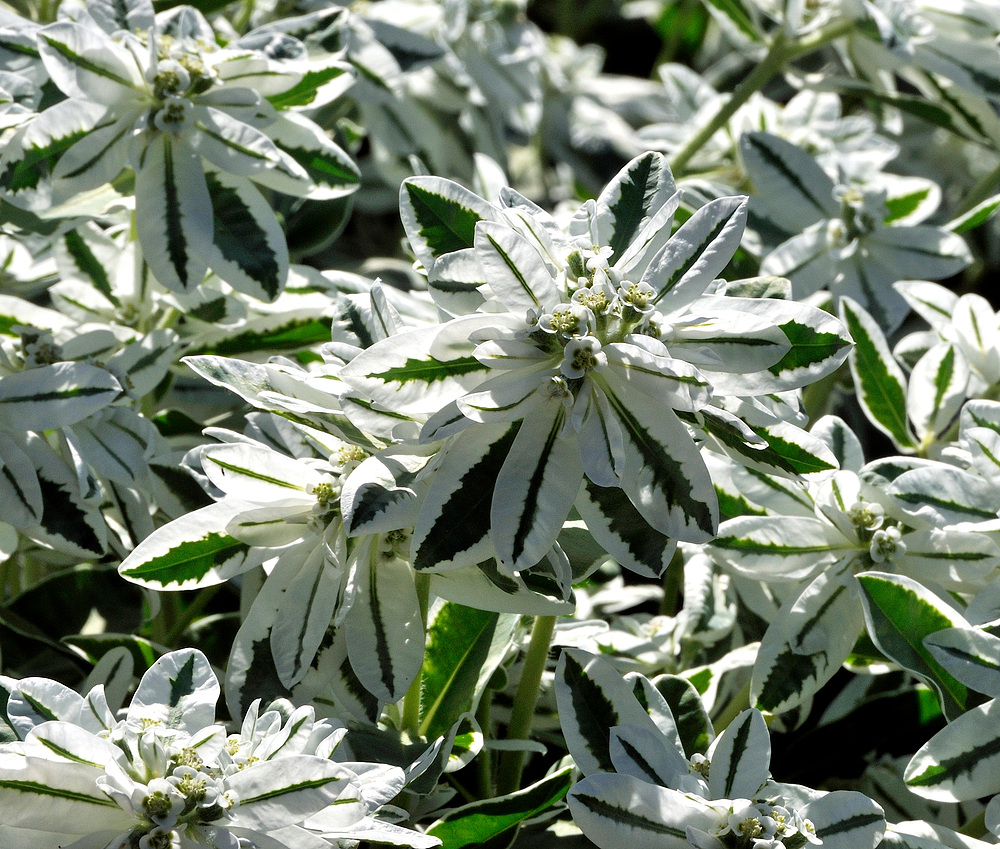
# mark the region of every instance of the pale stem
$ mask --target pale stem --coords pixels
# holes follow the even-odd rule
[[[751,679],[748,678],[746,684],[732,697],[723,710],[713,723],[713,726],[717,735],[722,733],[732,722],[741,713],[750,707],[749,701],[751,684]]]
[[[791,61],[816,50],[832,41],[849,33],[854,29],[855,23],[851,18],[832,23],[796,40],[789,42],[783,32],[776,33],[765,57],[736,87],[729,98],[716,113],[675,155],[671,163],[671,168],[675,175],[681,172],[694,155],[723,127],[742,105],[746,103],[754,93],[760,90]]]
[[[403,707],[402,724],[403,729],[409,732],[411,738],[417,739],[419,735],[420,713],[420,704],[422,684],[422,668],[417,674],[404,697]],[[426,635],[430,590],[430,576],[418,571],[414,576],[421,619],[424,631]]]
[[[547,663],[548,653],[556,622],[556,616],[536,616],[534,622],[529,646],[514,700],[506,738],[510,740],[525,740],[529,739],[542,678]],[[501,756],[497,781],[497,795],[506,795],[519,789],[524,756],[524,751],[504,751]]]
[[[187,628],[203,611],[207,605],[221,589],[224,584],[218,584],[201,589],[188,606],[180,613],[177,619],[165,636],[164,644],[169,647],[174,645],[179,639]]]

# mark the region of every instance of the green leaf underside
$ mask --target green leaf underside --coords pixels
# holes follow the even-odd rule
[[[630,810],[593,796],[576,792],[572,798],[595,814],[627,827],[660,834],[674,836],[682,839],[686,838],[686,829],[668,825],[637,815]]]
[[[772,710],[797,694],[806,680],[818,674],[823,657],[822,653],[806,654],[796,653],[790,646],[777,656],[764,683],[756,706],[762,710]],[[796,641],[801,647],[807,640],[808,636],[821,620],[826,610],[836,602],[841,594],[847,590],[842,584],[830,596],[796,635]]]
[[[791,319],[784,324],[778,326],[784,333],[792,347],[778,362],[769,367],[768,371],[777,376],[784,372],[806,367],[834,356],[850,344],[847,340],[835,333],[817,331],[813,328]]]
[[[953,627],[954,622],[916,594],[912,589],[872,575],[860,575],[858,579],[869,599],[896,633],[878,633],[881,639],[901,638],[927,665],[934,675],[934,683],[944,690],[943,694],[953,699],[959,711],[965,708],[968,690],[944,669],[924,646],[922,641],[923,637],[941,630]],[[880,647],[898,662],[902,663],[905,658],[893,657],[892,645],[886,644]],[[922,670],[910,670],[918,673]]]
[[[565,678],[570,690],[574,714],[573,718],[568,720],[577,724],[591,754],[597,761],[602,772],[615,772],[614,766],[610,756],[609,741],[610,728],[620,724],[619,715],[612,702],[606,697],[601,689],[586,672],[583,666],[569,654],[565,654]]]
[[[419,233],[425,240],[431,253],[436,257],[445,254],[467,248],[473,248],[475,240],[475,225],[481,218],[477,213],[463,206],[458,202],[434,193],[413,184],[407,182],[406,190],[417,221],[420,227]]]
[[[235,189],[222,183],[213,172],[207,171],[205,177],[213,210],[213,241],[225,259],[234,263],[251,278],[259,283],[270,298],[276,297],[284,283],[276,256],[268,246],[267,233],[261,227]]]
[[[249,546],[224,533],[210,532],[200,539],[183,542],[159,557],[123,572],[123,576],[141,580],[160,582],[164,587],[176,582],[179,586],[188,580],[200,580],[214,568],[233,558],[249,551]]]
[[[428,834],[442,840],[442,849],[460,849],[464,847],[484,844],[492,838],[508,832],[524,820],[542,813],[563,799],[572,784],[571,770],[564,769],[525,789],[510,795],[473,803],[451,812],[428,830]]]
[[[494,485],[518,431],[516,423],[504,435],[491,445],[488,451],[466,473],[461,484],[446,501],[432,531],[420,546],[412,565],[416,570],[432,568],[438,563],[451,561],[457,555],[470,549],[488,533]]]

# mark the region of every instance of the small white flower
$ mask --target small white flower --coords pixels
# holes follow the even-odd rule
[[[139,838],[138,845],[140,849],[180,849],[181,845],[181,835],[179,830],[157,826],[145,835]]]
[[[606,368],[608,363],[607,356],[602,350],[601,344],[596,338],[587,336],[574,338],[569,341],[564,350],[564,359],[560,366],[561,374],[570,379],[578,379],[584,377],[588,371],[594,370],[599,372]]]

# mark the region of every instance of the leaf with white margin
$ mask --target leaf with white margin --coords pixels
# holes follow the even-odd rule
[[[174,362],[179,346],[179,337],[173,330],[166,328],[157,328],[128,344],[109,358],[105,366],[118,380],[125,392],[133,399],[141,399],[155,389],[167,375]]]
[[[610,752],[610,736],[612,728],[623,725],[637,726],[662,737],[656,726],[634,695],[630,686],[609,661],[580,650],[568,649],[562,653],[557,664],[555,676],[555,691],[560,721],[570,754],[585,775],[600,772],[612,772],[614,768]]]
[[[799,233],[806,227],[822,220],[838,218],[840,213],[834,194],[834,183],[812,156],[801,148],[775,135],[764,132],[744,133],[740,139],[740,149],[745,166],[768,216],[787,232]]]
[[[411,527],[415,524],[420,506],[417,491],[424,489],[418,479],[421,472],[433,459],[434,452],[431,447],[411,446],[392,446],[374,456],[367,458],[352,471],[342,486],[340,504],[345,530],[350,537],[366,533],[383,533],[401,528]]]
[[[858,473],[864,464],[864,454],[862,445],[856,434],[851,429],[840,417],[832,415],[825,415],[815,422],[810,429],[810,433],[820,439],[829,447],[841,469]]]
[[[296,168],[298,173],[292,174],[288,163],[280,168],[262,170],[253,176],[254,180],[277,191],[316,200],[329,200],[344,197],[356,191],[360,183],[360,171],[349,155],[331,140],[319,126],[298,112],[286,111],[279,113],[275,121],[267,126],[267,134],[277,147]],[[302,175],[306,176],[311,183],[303,185]]]
[[[575,609],[575,602],[550,595],[529,588],[520,576],[509,577],[499,573],[494,562],[486,564],[492,567],[494,573],[489,576],[478,566],[468,566],[429,575],[431,593],[443,599],[479,609],[509,614],[543,616],[557,616],[570,613]]]
[[[937,733],[916,752],[905,769],[904,778],[908,787],[919,796],[940,801],[965,801],[1000,793],[1000,700],[991,700],[964,713]]]
[[[193,734],[214,724],[216,704],[221,691],[218,681],[205,655],[196,649],[179,649],[161,657],[144,673],[127,711],[126,718],[130,723],[142,727],[144,720],[160,721],[168,728],[178,728]]]
[[[104,769],[78,763],[50,760],[36,757],[26,760],[23,756],[8,754],[0,760],[0,805],[4,812],[4,827],[35,827],[49,823],[79,835],[114,829],[120,834],[135,825],[134,815],[125,812],[96,786],[95,779],[104,774]],[[38,845],[52,847],[51,841]]]
[[[315,499],[308,491],[323,479],[321,473],[310,465],[260,444],[246,443],[208,445],[200,455],[202,469],[210,481],[224,493],[240,500],[267,503],[289,499],[301,500],[304,505],[310,506]]]
[[[959,298],[952,316],[952,323],[955,336],[960,342],[961,349],[968,359],[971,366],[988,382],[994,382],[1000,375],[1000,330],[997,317],[989,301],[977,294],[969,293]]]
[[[107,544],[107,526],[97,503],[87,498],[81,488],[81,476],[79,468],[74,468],[38,434],[28,433],[20,444],[33,465],[41,491],[44,508],[38,524],[24,529],[28,534],[51,548],[81,559],[91,559],[103,555]],[[21,434],[3,434],[4,439],[15,438]],[[84,476],[84,483],[91,484]]]
[[[879,844],[886,828],[885,813],[881,806],[860,792],[839,790],[829,793],[801,808],[798,813],[813,824],[816,835],[827,849],[875,849]]]
[[[430,270],[438,257],[457,251],[474,248],[476,223],[481,220],[493,221],[499,218],[494,206],[453,181],[437,177],[421,176],[405,180],[400,187],[400,216],[412,249],[424,267]]]
[[[75,197],[92,191],[116,179],[129,164],[128,154],[133,138],[132,132],[136,123],[138,110],[134,108],[110,123],[105,120],[84,137],[77,141],[60,156],[52,171],[52,196],[54,205],[71,203]]]
[[[642,228],[625,250],[616,257],[613,266],[626,279],[641,278],[650,262],[669,240],[673,231],[672,227],[674,216],[682,198],[682,191],[675,191],[645,223]]]
[[[598,375],[599,384],[605,393],[625,440],[625,456],[620,485],[639,512],[651,526],[667,536],[690,542],[704,542],[715,535],[718,525],[718,504],[710,476],[701,455],[684,426],[671,410],[662,408],[643,395],[628,391],[612,369]]]
[[[951,529],[945,530],[932,528],[910,532],[905,535],[906,552],[899,558],[899,567],[911,578],[931,584],[939,584],[949,590],[971,593],[976,593],[989,583],[990,578],[1000,561],[1000,547],[986,534]]]
[[[969,528],[974,530],[974,523],[996,520],[1000,504],[1000,494],[987,481],[944,463],[935,463],[929,466],[909,470],[898,476],[888,488],[888,492],[900,509],[908,516],[936,526],[964,523],[970,523]]]
[[[595,540],[622,566],[647,577],[658,578],[662,576],[674,554],[678,543],[649,525],[622,490],[618,486],[601,487],[586,478],[574,504]]]
[[[151,422],[127,408],[115,407],[104,410],[67,430],[67,439],[78,448],[81,454],[95,472],[111,481],[133,487],[145,479],[148,472],[148,462],[154,441],[158,436]]]
[[[938,208],[941,198],[941,188],[933,181],[919,177],[907,177],[883,173],[880,177],[880,184],[887,189],[886,205],[888,209],[888,215],[885,219],[885,224],[910,225],[919,223],[930,217]]]
[[[61,21],[42,28],[38,33],[38,45],[39,53],[52,80],[68,98],[89,101],[116,108],[139,105],[147,95],[145,83],[137,64],[127,49],[104,34],[75,22]]]
[[[561,299],[552,274],[539,253],[528,240],[507,225],[486,221],[476,223],[474,241],[476,258],[491,289],[509,312],[520,317],[526,315],[529,310],[549,311],[556,308]]]
[[[226,788],[235,792],[238,796],[240,803],[232,821],[234,827],[257,829],[268,832],[278,828],[299,823],[332,804],[351,803],[357,799],[357,790],[351,784],[352,773],[340,764],[310,755],[293,755],[288,757],[259,762],[226,778]],[[364,810],[358,805],[359,820]]]
[[[4,506],[4,521],[15,527],[21,528],[37,525],[42,519],[44,508],[41,484],[33,464],[25,452],[12,440],[2,439],[0,443],[0,501]]]
[[[578,494],[583,477],[580,449],[575,438],[561,436],[568,410],[559,397],[550,399],[522,422],[495,482],[490,512],[490,535],[502,570],[511,573],[530,568],[540,561],[551,548]]]
[[[643,781],[665,787],[674,786],[689,773],[689,763],[674,745],[666,743],[664,736],[645,728],[633,725],[622,725],[611,728],[609,743],[609,754],[615,770],[619,775],[628,775]]]
[[[37,726],[26,736],[24,751],[27,757],[44,758],[48,760],[82,764],[103,770],[108,762],[115,759],[116,747],[107,739],[77,725],[63,721],[48,721]]]
[[[190,133],[190,141],[193,148],[215,168],[233,175],[252,177],[264,170],[274,170],[282,173],[286,167],[281,153],[269,137],[259,130],[223,111],[209,106],[198,105],[194,107],[193,118],[195,132]]]
[[[762,394],[800,388],[834,372],[847,359],[852,340],[841,321],[828,313],[810,305],[787,300],[743,298],[739,299],[717,296],[708,296],[698,300],[697,308],[727,310],[731,309],[777,326],[785,336],[789,349],[779,360],[765,369],[746,376],[747,383],[741,388],[738,375],[729,375],[706,367],[705,372],[710,372],[713,384],[718,383],[720,392],[739,395],[748,394]]]
[[[906,378],[893,357],[881,329],[861,305],[847,297],[840,297],[841,318],[855,342],[849,361],[859,403],[869,419],[877,428],[890,437],[899,449],[913,449],[914,443],[906,419]]]
[[[706,832],[715,832],[722,824],[722,817],[706,803],[678,791],[657,786],[626,775],[601,773],[586,777],[574,786],[567,798],[573,820],[590,840],[602,849],[620,849],[623,845],[636,849],[691,849],[687,837],[687,828],[694,827]]]
[[[341,596],[343,587],[342,573],[335,563],[328,560],[326,548],[318,539],[307,541],[297,549],[297,558],[288,550],[282,553],[282,559],[298,560],[295,575],[288,584],[283,604],[278,607],[270,637],[271,652],[282,685],[291,689],[306,674],[325,636]]]
[[[995,195],[978,204],[967,212],[949,221],[944,227],[955,234],[963,234],[987,222],[1000,208],[1000,195]]]
[[[812,580],[798,595],[793,593],[772,620],[761,642],[753,671],[750,696],[752,704],[761,710],[778,713],[791,709],[819,690],[836,672],[849,655],[864,627],[864,618],[861,606],[849,588],[851,559],[840,565],[829,567]]]
[[[886,849],[985,849],[996,844],[989,843],[964,835],[940,825],[922,821],[904,821],[906,822],[889,823],[880,845]]]
[[[39,677],[29,677],[17,681],[10,679],[1,679],[8,694],[5,712],[6,717],[21,739],[25,738],[31,730],[45,722],[58,721],[72,723],[94,733],[98,732],[103,728],[106,717],[94,702],[90,702],[75,691],[53,680]]]
[[[802,516],[742,516],[721,523],[717,537],[708,544],[707,549],[716,561],[738,574],[757,580],[801,580],[839,561],[854,548],[850,541],[828,523],[814,517]]]
[[[666,159],[661,153],[647,152],[636,157],[626,164],[601,192],[596,201],[593,225],[598,245],[612,247],[612,253],[608,260],[612,265],[618,262],[657,213],[675,194],[676,186]]]
[[[121,393],[121,387],[117,380],[105,369],[83,363],[59,362],[0,377],[0,425],[11,431],[42,431],[64,427],[79,422],[110,405]]]
[[[965,399],[970,375],[969,367],[962,350],[950,344],[942,343],[931,348],[917,363],[911,372],[907,392],[907,413],[921,443],[927,444],[945,432],[955,420]]]
[[[229,535],[226,529],[230,522],[242,512],[258,505],[226,500],[193,511],[156,530],[136,547],[119,566],[119,572],[126,580],[156,590],[182,590],[195,589],[222,583],[263,563],[270,554],[264,549],[255,548]]]
[[[509,425],[487,425],[464,431],[445,447],[442,460],[435,470],[424,498],[414,527],[411,546],[413,567],[419,571],[442,571],[463,566],[470,566],[492,556],[493,544],[489,537],[491,507],[496,480],[514,442],[520,424]]]
[[[638,345],[622,342],[606,345],[603,350],[607,358],[609,367],[614,369],[616,377],[631,390],[642,393],[677,410],[694,411],[708,405],[713,388],[698,369],[681,359],[657,355]]]
[[[923,225],[911,226],[886,227],[877,231],[865,239],[865,245],[872,259],[892,270],[894,276],[906,279],[919,277],[935,279],[943,279],[959,273],[972,262],[972,256],[966,243],[962,237],[941,228]]]
[[[0,160],[0,187],[6,200],[20,208],[42,213],[52,206],[51,186],[46,179],[61,155],[74,144],[84,139],[97,128],[111,124],[105,107],[93,103],[68,100],[54,105],[30,122],[5,145]]]
[[[942,629],[924,636],[923,645],[937,662],[960,682],[971,689],[995,699],[1000,697],[1000,638],[986,631],[965,626]]]
[[[768,778],[771,753],[770,738],[766,722],[759,710],[749,709],[741,712],[717,739],[709,751],[711,767],[708,780],[710,797],[717,799],[755,798],[761,787]]]
[[[639,282],[649,284],[657,294],[652,300],[661,312],[669,314],[685,307],[697,300],[727,265],[738,248],[745,228],[748,200],[742,196],[722,198],[709,202],[684,223],[657,254],[651,259]]]
[[[255,187],[245,179],[212,169],[205,172],[204,179],[211,202],[212,242],[202,248],[204,257],[214,272],[236,290],[267,303],[273,302],[284,288],[289,272],[289,255],[284,233],[270,205]]]
[[[159,282],[172,291],[185,292],[200,284],[207,268],[206,254],[214,231],[212,206],[201,159],[188,143],[165,133],[159,133],[151,140],[145,149],[138,165],[135,182],[135,194],[138,199],[136,221],[137,234],[145,262]]]
[[[868,634],[880,651],[904,668],[923,679],[935,689],[946,717],[953,720],[964,711],[968,695],[966,688],[943,668],[923,644],[925,636],[950,627],[960,627],[968,624],[952,607],[916,581],[906,576],[868,570],[856,576],[862,590],[861,597]]]
[[[915,312],[935,329],[944,327],[950,323],[959,297],[941,284],[920,280],[905,280],[895,283],[893,287],[906,301]]]
[[[352,668],[368,691],[383,701],[395,702],[401,699],[420,670],[424,649],[424,631],[412,570],[409,564],[397,558],[383,558],[376,540],[368,540],[368,551],[359,554],[348,591],[351,601],[344,623],[348,637],[348,652]]]
[[[434,412],[477,386],[492,371],[473,356],[474,345],[469,340],[469,335],[478,330],[497,326],[523,326],[523,318],[490,314],[457,318],[442,325],[415,329],[382,340],[359,354],[340,371],[340,379],[366,395],[386,409],[409,414]]]

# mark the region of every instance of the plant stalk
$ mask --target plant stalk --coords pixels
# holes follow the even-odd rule
[[[188,627],[222,588],[223,584],[218,584],[201,589],[191,602],[178,617],[164,638],[165,645],[172,646],[182,635]]]
[[[751,684],[749,677],[746,683],[729,701],[721,713],[713,723],[713,726],[717,735],[722,733],[732,722],[742,712],[750,707],[749,700]]]
[[[506,736],[508,740],[529,740],[542,677],[547,663],[548,653],[556,622],[556,616],[536,616],[534,622],[526,658],[513,703],[512,713]],[[497,782],[497,795],[506,795],[519,789],[524,757],[524,751],[503,751],[500,760]]]
[[[979,204],[994,194],[1000,186],[1000,162],[990,172],[980,179],[958,205],[954,213],[953,217],[957,218],[969,212]]]
[[[412,739],[417,739],[419,735],[421,690],[422,686],[422,670],[421,668],[405,694],[403,705],[402,728],[409,733]],[[427,626],[430,589],[430,576],[417,571],[414,575],[420,613],[425,635]]]

